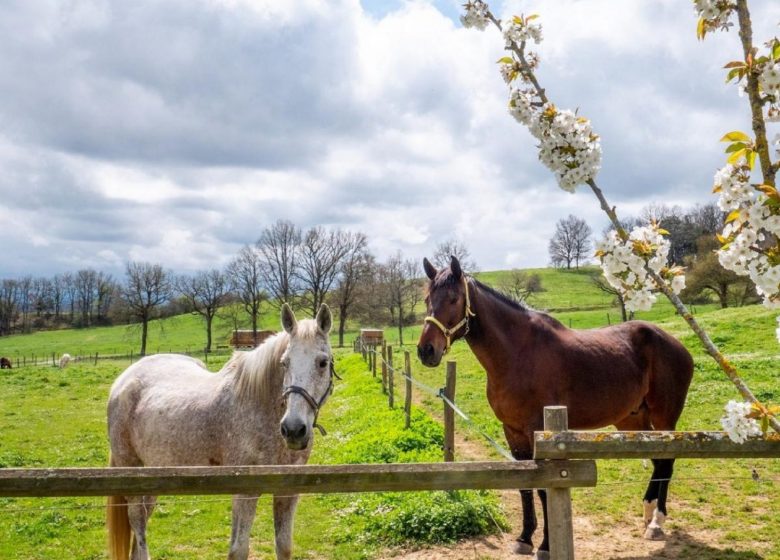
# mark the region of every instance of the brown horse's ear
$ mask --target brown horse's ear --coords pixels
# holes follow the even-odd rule
[[[450,268],[452,273],[456,280],[460,280],[463,273],[459,262],[457,258],[453,255],[451,258]]]
[[[423,258],[423,264],[425,272],[429,279],[434,280],[437,274],[437,270],[430,262],[427,258]]]
[[[281,323],[284,329],[288,334],[292,335],[297,323],[294,313],[289,305],[285,302],[282,306],[281,311]]]

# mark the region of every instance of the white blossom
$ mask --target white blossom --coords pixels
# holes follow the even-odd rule
[[[484,30],[490,22],[488,15],[489,11],[489,8],[487,4],[481,0],[471,0],[464,4],[465,14],[460,16],[460,20],[464,27],[469,28],[475,28],[479,30]]]
[[[502,22],[503,34],[505,41],[507,47],[511,47],[513,43],[519,45],[524,41],[532,40],[537,44],[541,43],[542,39],[542,30],[541,25],[532,23],[527,19],[516,16]]]
[[[727,30],[731,25],[728,20],[733,9],[732,3],[727,0],[693,0],[695,12],[704,20],[705,29],[715,30],[718,29]]]
[[[758,80],[761,88],[765,94],[770,95],[776,98],[780,92],[780,62],[774,61],[765,64],[763,69],[759,75]]]
[[[600,258],[603,271],[607,282],[621,293],[628,311],[649,311],[656,300],[656,296],[653,292],[658,288],[653,279],[647,272],[646,267],[662,276],[671,276],[670,288],[677,294],[685,287],[685,279],[680,268],[666,269],[670,243],[655,226],[635,227],[624,242],[614,229],[602,240],[596,244],[597,254]]]
[[[724,408],[726,413],[720,420],[722,426],[731,440],[737,443],[743,443],[747,438],[761,435],[761,430],[756,420],[746,416],[752,411],[750,402],[738,402],[733,400],[728,402]]]

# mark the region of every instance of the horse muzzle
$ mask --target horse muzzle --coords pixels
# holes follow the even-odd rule
[[[281,422],[280,427],[281,434],[285,440],[289,449],[299,451],[304,449],[308,446],[311,436],[311,431],[304,422],[298,420],[286,419]]]
[[[419,344],[417,348],[418,357],[423,365],[430,367],[435,367],[439,365],[443,356],[443,352],[435,349],[432,343]]]

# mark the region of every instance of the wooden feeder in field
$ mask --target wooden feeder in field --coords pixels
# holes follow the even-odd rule
[[[383,341],[383,331],[380,329],[374,329],[366,328],[361,330],[361,339],[364,345],[377,346],[381,345]]]
[[[252,330],[234,330],[229,344],[235,349],[249,348],[253,348],[259,345],[268,338],[276,333],[270,330],[258,330],[256,341]]]

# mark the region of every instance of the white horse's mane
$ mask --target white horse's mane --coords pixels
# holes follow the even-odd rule
[[[236,394],[239,398],[259,399],[268,394],[272,389],[274,381],[278,380],[282,374],[281,359],[289,344],[290,336],[284,331],[271,337],[255,349],[247,352],[240,351],[235,352],[225,367],[225,371],[234,371]],[[293,336],[297,338],[308,340],[314,340],[320,332],[315,320],[301,320],[296,325]]]

